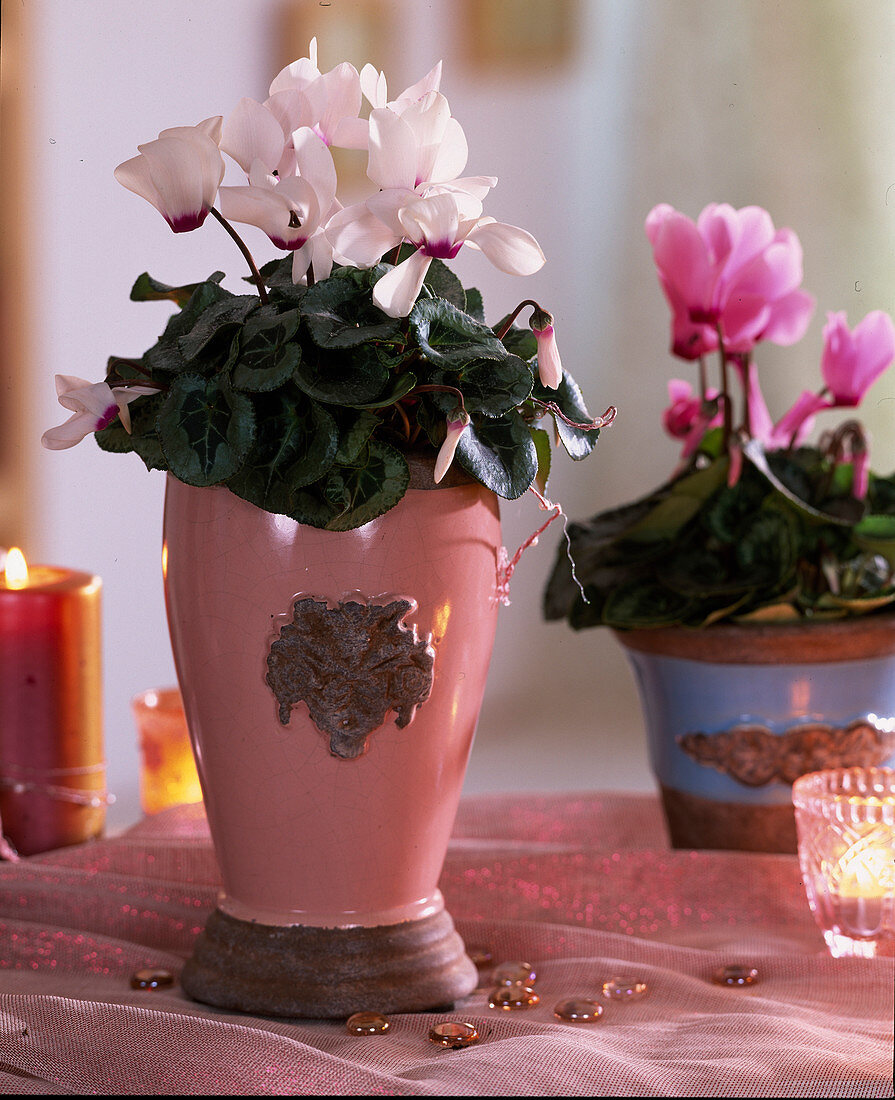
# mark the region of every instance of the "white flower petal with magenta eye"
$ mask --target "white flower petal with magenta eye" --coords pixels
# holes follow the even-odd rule
[[[360,150],[367,150],[369,142],[369,125],[367,119],[344,117],[337,123],[332,132],[331,145],[341,149]]]
[[[308,57],[299,58],[282,69],[273,80],[269,89],[269,96],[281,91],[296,88],[301,89],[318,79],[321,74],[318,68],[316,38],[312,38],[309,47],[309,53]]]
[[[442,63],[440,59],[424,77],[404,90],[397,98],[395,104],[402,105],[406,103],[411,103],[421,98],[431,91],[438,91],[442,73]]]
[[[492,188],[496,186],[498,179],[492,176],[476,176],[472,177],[463,177],[441,182],[433,186],[435,190],[462,191],[472,196],[481,202]]]
[[[292,280],[295,285],[306,285],[308,268],[311,262],[312,256],[310,245],[310,241],[306,241],[302,246],[294,250],[292,254],[293,258],[292,263]]]
[[[402,188],[413,189],[416,184],[416,172],[418,148],[413,130],[394,111],[385,108],[372,111],[369,120],[369,151],[367,176],[382,189]]]
[[[460,238],[458,232],[461,214],[457,193],[442,193],[412,200],[398,211],[398,215],[408,237],[416,243],[423,239],[430,246],[443,246],[446,250],[452,247]],[[467,195],[462,198],[475,202]]]
[[[54,450],[66,449],[76,445],[94,430],[95,418],[90,413],[83,412],[75,414],[62,424],[45,431],[41,438],[41,443],[44,448]]]
[[[362,97],[358,72],[351,63],[343,62],[321,77],[326,94],[326,105],[322,115],[317,121],[317,126],[327,143],[333,143],[333,137],[340,121],[345,118],[357,118],[362,102]]]
[[[325,279],[331,274],[333,263],[333,249],[324,233],[318,232],[306,244],[310,251],[315,280]]]
[[[405,205],[419,196],[413,190],[405,188],[397,188],[381,191],[369,197],[366,201],[366,208],[378,218],[399,238],[403,236],[403,228],[398,216],[398,211]]]
[[[204,134],[194,130],[190,138],[172,134],[137,147],[148,163],[149,173],[159,197],[159,208],[176,232],[186,228],[196,228],[214,201],[224,170],[223,161],[218,147]]]
[[[466,238],[467,242],[476,244],[495,267],[509,274],[529,275],[539,270],[545,262],[544,254],[534,237],[520,228],[483,218],[469,233]]]
[[[336,253],[347,260],[350,265],[362,268],[374,266],[386,252],[400,242],[402,235],[393,231],[361,203],[347,207],[332,217],[326,225],[326,235]]]
[[[278,189],[246,186],[227,186],[220,189],[219,205],[222,216],[229,221],[234,221],[253,225],[265,232],[278,247],[289,249],[302,243],[307,235],[302,229],[289,226],[292,206],[284,194],[279,194]]]
[[[79,410],[83,407],[78,398],[73,395],[82,390],[88,390],[94,383],[76,376],[71,376],[56,374],[54,379],[57,398],[62,406],[71,410]]]
[[[165,212],[161,204],[161,199],[151,176],[148,162],[144,156],[139,155],[118,165],[113,172],[117,181],[127,189],[148,201],[164,216]]]
[[[397,318],[404,317],[409,314],[419,294],[432,258],[417,251],[378,280],[373,289],[373,303],[390,317]]]
[[[101,417],[116,400],[111,389],[106,382],[90,383],[72,376],[57,376],[56,383],[58,401],[63,407],[74,412],[85,412],[97,418]],[[60,392],[60,385],[68,383],[78,383],[67,388],[64,392]]]
[[[310,182],[318,197],[321,207],[328,209],[336,193],[337,185],[337,174],[332,154],[324,141],[311,128],[305,127],[295,131],[292,136],[297,168],[300,176]]]
[[[434,182],[451,181],[460,175],[466,166],[468,158],[468,146],[464,131],[456,119],[449,118],[445,127],[441,141],[436,147],[434,157],[431,162],[427,178]]]
[[[221,148],[233,158],[247,174],[254,161],[259,160],[269,172],[276,168],[282,156],[285,143],[283,131],[279,121],[269,110],[255,100],[244,96],[223,125]]]
[[[438,92],[429,92],[421,99],[410,104],[400,115],[403,122],[411,128],[417,148],[414,186],[432,179],[432,169],[445,136],[450,118],[450,110],[447,100]]]
[[[324,93],[321,85],[320,91],[321,99],[318,107],[307,93],[293,89],[277,93],[266,100],[263,105],[280,124],[285,138],[298,128],[313,125],[324,106]]]
[[[387,104],[387,82],[385,73],[376,69],[372,64],[366,63],[360,71],[360,83],[362,94],[372,108],[384,108]]]

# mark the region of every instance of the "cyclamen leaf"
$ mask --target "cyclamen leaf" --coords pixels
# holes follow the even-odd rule
[[[179,339],[179,348],[186,360],[194,360],[214,338],[229,329],[241,326],[251,312],[259,307],[259,299],[254,296],[231,296],[226,300],[215,303],[203,312],[190,332]]]
[[[238,345],[237,357],[231,373],[231,383],[235,389],[250,392],[265,392],[279,388],[291,377],[301,358],[300,346],[294,338],[300,319],[298,311],[293,310],[280,314],[268,307],[263,308],[249,318],[243,328]]]
[[[128,433],[118,419],[94,434],[97,444],[105,451],[117,453],[136,452],[149,470],[158,469],[166,470],[168,465],[161,448],[156,429],[156,418],[164,398],[164,394],[152,394],[139,397],[129,405],[132,432]]]
[[[298,504],[298,491],[322,477],[332,465],[336,452],[338,433],[334,417],[290,386],[256,399],[256,439],[241,468],[226,484],[237,495],[272,513],[290,515]]]
[[[367,343],[395,341],[401,340],[401,325],[397,319],[391,318],[373,305],[368,291],[352,279],[345,277],[325,280],[309,288],[302,301],[302,315],[313,340],[321,348],[331,349],[354,348]]]
[[[325,488],[325,498],[338,512],[326,524],[327,529],[337,531],[349,530],[369,522],[394,507],[406,493],[410,477],[407,462],[399,451],[382,441],[371,439],[352,464],[335,467],[328,476]]]
[[[329,353],[320,352],[315,355],[312,350],[303,357],[295,372],[295,380],[305,393],[314,399],[338,405],[360,406],[366,403],[375,404],[390,380],[390,371],[380,362],[372,347],[360,347],[353,352]]]
[[[356,413],[355,418],[341,429],[338,447],[335,457],[335,463],[342,465],[349,465],[356,460],[361,450],[381,422],[379,417],[373,411],[361,410]]]
[[[551,450],[549,434],[541,428],[530,428],[531,433],[535,446],[537,457],[537,471],[535,479],[537,487],[541,494],[545,494],[551,467]]]
[[[526,491],[534,480],[538,466],[537,451],[529,428],[519,414],[515,411],[497,420],[474,420],[460,436],[456,455],[462,466],[486,486],[505,499],[516,499]]]
[[[465,409],[470,413],[480,413],[491,418],[499,417],[520,405],[529,397],[532,387],[532,375],[526,364],[514,354],[502,359],[478,359],[464,366],[457,372],[434,371],[430,382],[458,388],[463,394]],[[447,391],[437,392],[429,394],[436,407],[446,415],[458,405],[456,395]]]
[[[169,300],[176,302],[181,307],[185,306],[197,288],[204,284],[196,283],[175,287],[157,281],[145,271],[136,279],[130,294],[131,300],[138,301]],[[204,282],[218,284],[224,278],[225,273],[217,270]]]
[[[461,310],[466,310],[466,294],[460,280],[444,262],[436,258],[431,263],[426,274],[424,283],[437,297],[447,301]]]
[[[430,299],[417,302],[409,316],[410,332],[426,358],[443,369],[456,369],[476,359],[504,359],[508,353],[503,345],[490,328],[442,299]]]
[[[537,341],[531,329],[512,326],[501,339],[508,351],[527,361],[532,359],[537,354]],[[506,322],[506,317],[494,326],[494,331],[499,331]]]
[[[483,299],[480,291],[474,288],[468,288],[465,293],[466,298],[465,311],[467,313],[475,319],[483,323],[485,319]]]
[[[249,398],[224,386],[216,379],[190,374],[177,376],[159,411],[157,425],[161,445],[171,473],[189,485],[206,486],[218,484],[233,476],[241,465],[255,438],[253,403]]]

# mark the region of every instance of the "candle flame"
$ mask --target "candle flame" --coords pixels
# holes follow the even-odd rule
[[[21,589],[27,587],[29,576],[27,563],[23,553],[18,547],[11,547],[7,554],[5,565],[5,581],[8,589]]]

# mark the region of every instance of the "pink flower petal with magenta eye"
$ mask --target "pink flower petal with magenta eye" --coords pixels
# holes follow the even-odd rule
[[[848,329],[845,312],[828,313],[828,319],[823,331],[824,339],[821,367],[823,378],[837,406],[853,407],[859,404],[867,390],[895,358],[895,328],[889,315],[881,311],[872,311],[852,331]]]
[[[674,288],[675,296],[685,303],[693,321],[703,322],[711,319],[713,280],[711,266],[705,242],[691,220],[670,208],[660,216],[648,218],[648,233],[653,246],[654,260],[664,283]]]
[[[772,435],[773,441],[779,446],[788,446],[790,441],[794,436],[797,440],[807,433],[806,428],[809,417],[813,417],[819,411],[833,407],[831,402],[819,394],[808,391],[803,391],[794,404],[775,424]]]
[[[814,312],[816,301],[812,295],[802,290],[797,290],[771,304],[769,318],[761,334],[761,338],[781,346],[790,346],[798,342],[805,334]]]

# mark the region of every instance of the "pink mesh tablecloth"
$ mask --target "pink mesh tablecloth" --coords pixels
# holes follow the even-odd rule
[[[274,1020],[212,1009],[189,1001],[177,988],[143,992],[130,989],[129,978],[140,967],[159,967],[178,972],[216,899],[218,873],[201,807],[180,807],[144,821],[119,837],[0,865],[0,1087],[7,1094],[531,1095],[893,1097],[893,959],[832,959],[809,913],[795,856],[670,850],[657,799],[647,795],[590,794],[476,796],[462,803],[441,884],[447,904],[468,946],[488,948],[496,961],[526,960],[536,968],[540,1005],[511,1013],[488,1009],[486,991],[478,991],[448,1012],[394,1015],[388,1034],[352,1037],[341,1022]],[[650,985],[646,997],[626,1005],[610,1002],[598,1023],[563,1023],[552,1014],[555,1003],[574,995],[597,997],[604,979],[619,972],[640,975]],[[477,1045],[455,1051],[437,1048],[426,1039],[431,1024],[447,1019],[471,1021],[483,1036]],[[716,967],[743,962],[758,967],[761,981],[749,988],[726,988],[710,981]]]

